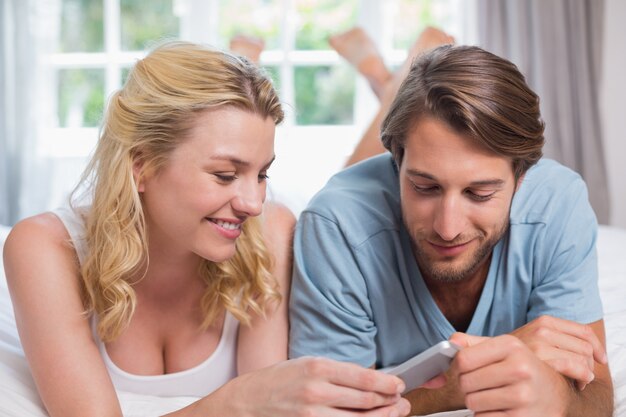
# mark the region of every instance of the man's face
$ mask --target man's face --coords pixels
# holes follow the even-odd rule
[[[414,256],[425,279],[443,282],[457,282],[486,271],[492,250],[508,228],[510,207],[516,184],[510,159],[497,155],[481,146],[471,139],[457,133],[446,124],[434,118],[424,117],[412,126],[406,138],[404,157],[400,167],[400,185],[403,220],[412,240]]]

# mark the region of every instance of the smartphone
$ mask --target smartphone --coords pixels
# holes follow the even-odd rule
[[[412,390],[419,387],[429,380],[446,371],[449,367],[451,362],[461,347],[448,341],[442,341],[419,354],[396,366],[389,368],[383,369],[384,372],[397,376],[405,382],[406,387],[405,392]]]

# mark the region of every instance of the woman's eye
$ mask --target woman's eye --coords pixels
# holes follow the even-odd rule
[[[232,174],[214,173],[215,177],[218,178],[219,181],[226,183],[234,181],[237,177],[236,175]]]
[[[260,173],[258,177],[259,181],[260,182],[261,182],[265,181],[269,179],[269,177],[266,173],[262,173],[261,175]]]

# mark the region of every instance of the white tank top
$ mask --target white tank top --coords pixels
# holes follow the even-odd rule
[[[237,375],[236,368],[236,355],[238,328],[239,323],[227,310],[220,340],[216,349],[207,359],[195,367],[182,371],[168,374],[149,376],[131,374],[119,368],[110,358],[106,350],[106,346],[99,338],[95,329],[95,317],[91,319],[93,335],[110,376],[116,389],[122,391],[148,395],[165,396],[185,396],[202,397],[212,392]],[[76,251],[80,264],[84,261],[87,252],[87,248],[84,240],[84,223],[81,216],[69,208],[61,208],[53,211],[66,227]]]

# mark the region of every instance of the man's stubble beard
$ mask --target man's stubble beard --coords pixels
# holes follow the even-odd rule
[[[425,251],[420,249],[417,242],[424,242],[423,237],[416,237],[414,233],[410,232],[412,250],[421,273],[424,277],[438,282],[449,283],[460,282],[471,276],[486,262],[490,259],[493,249],[507,232],[509,228],[509,216],[506,216],[504,223],[500,225],[499,230],[493,237],[481,243],[479,247],[472,253],[471,259],[458,267],[454,267],[444,260],[444,261],[435,262],[427,256]],[[473,237],[479,239],[484,235],[482,232]],[[439,238],[430,240],[436,242],[442,240]],[[464,242],[461,238],[460,242]]]

